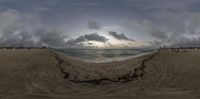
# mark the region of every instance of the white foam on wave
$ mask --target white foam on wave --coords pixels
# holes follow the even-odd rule
[[[145,52],[137,55],[131,56],[122,57],[108,58],[101,58],[89,59],[85,59],[76,57],[70,56],[65,53],[58,51],[60,52],[56,51],[56,53],[58,53],[62,54],[67,58],[75,59],[76,60],[82,61],[90,63],[104,63],[116,61],[122,61],[127,60],[133,58],[135,58],[143,56],[154,53],[155,52]]]
[[[89,59],[81,59],[84,61],[90,63],[104,63],[116,61],[122,61],[127,60],[133,58],[135,58],[143,56],[154,53],[152,52],[144,52],[146,53],[142,53],[137,55],[124,57],[120,57],[110,58],[101,58],[91,59],[93,60]]]
[[[101,49],[100,52],[103,52],[99,54],[99,53],[97,53],[95,52],[95,53],[92,53],[92,54],[94,54],[94,55],[91,55],[91,53],[88,54],[88,57],[87,54],[81,54],[81,52],[83,51],[83,53],[85,52],[88,53],[87,50],[86,51],[84,50],[84,51],[83,50],[80,50],[81,52],[77,52],[80,53],[80,57],[78,53],[76,56],[71,55],[71,53],[76,53],[76,51],[75,51],[74,52],[72,51],[73,52],[67,53],[65,51],[62,51],[62,50],[55,50],[55,51],[64,54],[65,57],[68,58],[74,59],[80,61],[88,62],[88,63],[107,63],[107,62],[113,62],[113,61],[124,61],[124,60],[127,60],[132,58],[140,57],[146,55],[154,53],[155,50],[149,51],[147,52],[144,51],[142,52],[141,50],[139,53],[138,50],[133,50],[133,51],[131,50],[131,54],[128,55],[126,55],[127,53],[130,53],[130,50],[127,51],[127,50],[124,51],[124,50],[121,51],[119,50],[119,51],[118,50],[116,51],[116,50],[112,51],[109,50],[109,52],[108,52],[104,50],[102,51]],[[100,54],[112,55],[112,54],[115,54],[119,56],[116,56],[115,55],[112,57],[109,56],[109,57],[104,56]],[[97,50],[92,50],[93,52]],[[97,57],[94,57],[95,55],[97,55]],[[125,55],[121,55],[121,54],[125,54]],[[131,55],[131,54],[135,54],[135,55]],[[90,49],[89,52],[91,51]],[[120,51],[120,53],[119,52]],[[120,55],[121,55],[121,56]]]

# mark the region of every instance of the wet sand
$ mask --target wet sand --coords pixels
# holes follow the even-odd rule
[[[0,52],[1,59],[0,60],[0,98],[3,99],[134,99],[132,98],[139,99],[189,99],[187,98],[195,99],[199,99],[200,87],[199,82],[200,84],[200,50],[195,50],[181,51],[178,53],[173,52],[169,49],[164,49],[152,54],[122,61],[105,63],[89,63],[69,58],[67,58],[64,54],[56,52],[51,49],[21,49],[11,50],[1,49]]]

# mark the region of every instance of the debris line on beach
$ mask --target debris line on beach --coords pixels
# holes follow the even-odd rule
[[[61,66],[64,65],[65,61],[64,61],[60,58],[58,54],[56,54],[53,50],[52,52],[54,53],[56,61],[57,60],[58,61],[57,66],[58,67],[60,71],[63,76],[63,79],[66,79],[74,83],[79,83],[77,84],[84,83],[89,83],[95,85],[99,85],[104,83],[102,82],[108,82],[112,83],[113,82],[117,82],[124,83],[132,81],[140,77],[143,77],[145,73],[145,67],[146,67],[145,63],[152,59],[157,53],[158,52],[151,54],[153,55],[150,55],[144,58],[146,59],[142,60],[140,66],[134,69],[133,72],[131,71],[124,75],[118,76],[114,78],[103,77],[95,79],[85,80],[73,79],[69,79],[70,77],[70,73],[66,72],[66,70]],[[76,78],[78,77],[73,77]],[[108,84],[110,83],[105,83]]]

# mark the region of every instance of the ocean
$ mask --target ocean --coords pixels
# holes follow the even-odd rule
[[[72,58],[74,58],[82,60],[89,62],[93,62],[97,63],[106,62],[116,61],[120,61],[135,57],[147,54],[152,52],[154,50],[150,49],[56,49],[56,51],[64,53],[68,56]]]

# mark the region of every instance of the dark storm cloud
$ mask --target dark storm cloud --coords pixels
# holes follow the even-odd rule
[[[58,47],[65,46],[65,44],[64,40],[66,37],[63,33],[56,30],[51,29],[33,30],[29,30],[25,28],[28,26],[25,22],[27,20],[24,18],[25,16],[18,12],[19,11],[8,9],[10,10],[2,11],[0,13],[0,47],[5,47],[3,46],[10,47],[20,47],[18,46],[25,47],[32,47],[30,46],[39,47],[43,46]],[[34,26],[34,23],[32,23],[32,26]],[[33,20],[37,20],[35,19],[33,18]]]
[[[168,37],[166,33],[162,31],[152,31],[151,34],[152,36],[161,40],[165,40],[169,38]]]
[[[155,40],[153,42],[149,42],[153,45],[151,46],[157,47],[161,46],[172,47],[200,47],[200,36],[198,35],[193,35],[192,37],[190,36],[185,36],[179,37],[175,40],[171,40],[173,39],[167,41]]]
[[[92,21],[88,23],[88,28],[93,30],[97,30],[101,29],[100,23],[99,23],[95,21]]]
[[[100,35],[96,33],[91,33],[93,34],[88,34],[84,35],[84,37],[86,40],[90,40],[102,42],[106,42],[107,40],[105,37]]]
[[[20,31],[19,32],[8,30],[10,31],[3,31],[5,32],[1,33],[0,42],[0,46],[3,47],[40,47],[44,46],[49,47],[64,47],[66,45],[64,40],[65,38],[65,36],[62,36],[58,31],[52,30],[40,30],[32,32],[24,31],[26,30]]]
[[[96,33],[91,33],[93,34],[88,34],[82,35],[79,37],[75,39],[68,40],[67,43],[69,45],[73,45],[71,46],[75,45],[79,45],[77,44],[87,41],[95,41],[102,42],[106,42],[108,39],[103,36],[100,35]]]
[[[58,47],[62,47],[66,46],[66,44],[64,40],[66,37],[63,33],[57,30],[39,30],[34,33],[37,38],[39,38],[40,42],[43,44],[48,45],[46,46]]]
[[[126,40],[135,41],[132,39],[130,39],[127,37],[122,33],[123,34],[118,34],[118,33],[113,31],[109,31],[108,34],[115,38],[119,40]]]
[[[173,43],[169,46],[176,47],[200,47],[200,36],[196,36],[191,38],[186,37],[182,37],[176,41],[175,42],[171,42]]]
[[[65,44],[64,39],[66,38],[63,33],[52,29],[63,27],[63,32],[71,38],[74,36],[81,35],[83,36],[72,40],[72,42],[77,42],[87,40],[92,40],[90,36],[89,37],[85,36],[79,31],[91,31],[103,29],[106,29],[106,26],[110,26],[110,27],[118,25],[121,27],[120,32],[125,32],[132,37],[128,37],[123,34],[119,34],[115,32],[109,34],[119,40],[129,40],[134,36],[129,33],[134,32],[134,35],[136,35],[135,39],[147,40],[155,43],[155,45],[171,45],[175,46],[194,43],[195,44],[199,41],[195,38],[190,38],[186,37],[182,38],[183,35],[196,35],[200,34],[200,9],[199,7],[200,1],[198,0],[134,0],[41,0],[0,0],[0,40],[1,45],[13,45],[11,46],[20,45],[30,45],[28,46],[37,45],[62,46]],[[94,21],[87,21],[89,20],[96,20]],[[97,39],[95,35],[93,38]],[[101,24],[97,23],[101,21]],[[44,29],[39,31],[38,29]],[[118,31],[117,29],[112,31]],[[87,27],[83,26],[87,25]],[[81,29],[78,31],[76,30]]]
[[[158,10],[159,9],[164,9],[179,10],[184,10],[182,9],[186,10],[191,9],[189,10],[193,9],[196,9],[194,5],[200,3],[200,1],[198,0],[180,0],[182,1],[178,0],[169,0],[165,1],[157,0],[141,0],[143,1],[135,0],[122,0],[128,4],[126,5],[137,7],[135,8],[140,8],[145,10],[150,9]]]
[[[177,14],[177,12],[170,12],[168,11],[163,14],[160,15],[160,17],[157,17],[157,20],[160,20],[161,23],[149,26],[150,28],[151,26],[151,31],[155,31],[156,32],[151,32],[151,36],[152,36],[160,40],[162,46],[166,45],[167,46],[197,46],[199,41],[199,38],[194,38],[196,37],[190,38],[190,36],[200,35],[200,17],[200,13],[193,12],[189,12],[181,13]],[[161,30],[159,31],[157,33],[157,30]],[[148,27],[147,25],[146,27]],[[172,17],[173,16],[175,17]],[[152,28],[153,27],[155,28]],[[185,36],[186,35],[188,36]]]
[[[1,35],[0,42],[0,46],[3,47],[18,47],[25,46],[23,47],[33,46],[40,45],[38,44],[37,43],[32,41],[32,36],[29,32],[25,31],[18,32],[17,35],[16,33],[15,35],[13,31],[4,31]]]

